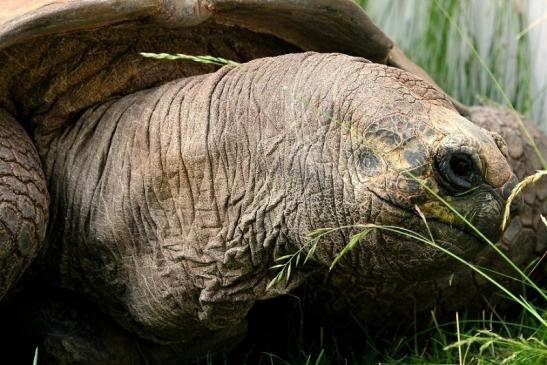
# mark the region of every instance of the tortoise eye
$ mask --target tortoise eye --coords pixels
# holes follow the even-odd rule
[[[480,183],[482,174],[480,168],[471,156],[465,152],[456,152],[454,153],[449,153],[443,157],[441,159],[438,164],[438,169],[442,177],[447,188],[453,191],[459,192],[470,189],[476,186]]]
[[[456,154],[451,157],[449,163],[450,168],[453,174],[459,178],[468,181],[473,173],[473,162],[467,155],[461,154]]]
[[[367,176],[373,176],[379,173],[381,163],[379,157],[371,150],[367,148],[363,148],[360,152],[358,156],[358,165],[360,168],[361,173]]]

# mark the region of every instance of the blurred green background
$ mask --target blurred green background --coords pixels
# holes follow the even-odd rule
[[[547,0],[359,0],[359,4],[364,7],[371,18],[411,59],[425,69],[445,91],[466,104],[481,104],[493,102],[506,105],[501,94],[473,51],[471,44],[490,69],[517,110],[531,118],[547,132]]]

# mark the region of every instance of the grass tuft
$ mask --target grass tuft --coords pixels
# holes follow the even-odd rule
[[[544,67],[545,51],[547,3],[542,1],[462,0],[382,0],[363,4],[369,15],[413,61],[425,69],[448,94],[468,105],[476,104],[483,98],[504,102],[504,98],[484,68],[486,64],[515,108],[537,122],[543,129],[547,130],[547,74]],[[479,60],[469,45],[473,46],[483,61]],[[445,10],[453,21],[448,20],[441,7]]]

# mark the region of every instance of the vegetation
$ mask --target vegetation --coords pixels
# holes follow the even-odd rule
[[[504,93],[518,111],[539,123],[543,129],[547,131],[547,72],[538,70],[537,63],[542,63],[541,55],[545,50],[546,39],[540,33],[540,27],[547,28],[547,4],[541,10],[546,14],[532,14],[532,1],[488,0],[394,0],[378,1],[358,0],[375,23],[379,25],[412,60],[426,70],[446,92],[467,105],[482,103],[491,100],[509,107]],[[495,83],[487,70],[491,70]]]

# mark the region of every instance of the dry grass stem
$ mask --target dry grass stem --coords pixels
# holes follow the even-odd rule
[[[518,194],[527,186],[531,184],[535,184],[540,178],[547,175],[547,170],[540,170],[533,175],[529,176],[517,184],[510,195],[507,201],[504,212],[501,229],[505,230],[507,224],[510,216],[510,207],[512,203]]]

